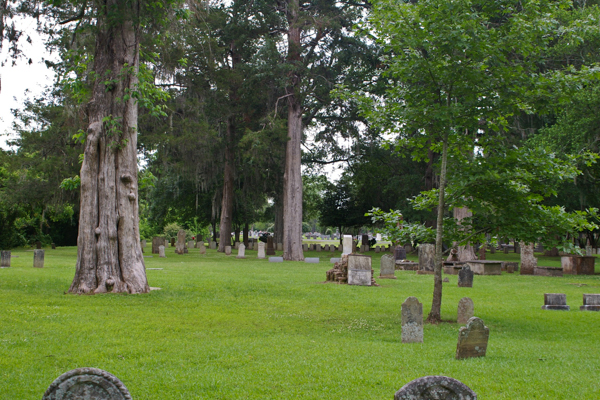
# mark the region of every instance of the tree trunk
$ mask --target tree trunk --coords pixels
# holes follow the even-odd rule
[[[222,196],[220,224],[219,228],[220,238],[218,249],[219,252],[225,252],[225,246],[231,246],[232,219],[234,196],[234,151],[235,129],[233,121],[229,118],[227,124],[227,142],[225,152],[224,183]]]
[[[283,198],[283,217],[284,221],[283,232],[283,258],[287,260],[300,261],[304,259],[302,247],[302,194],[301,157],[301,143],[303,130],[302,121],[302,108],[299,95],[301,77],[298,69],[301,63],[301,31],[302,21],[299,21],[299,0],[290,0],[288,4],[287,16],[289,24],[288,35],[288,50],[287,61],[293,69],[290,73],[290,80],[288,88],[288,140],[286,147]]]
[[[458,257],[459,261],[467,261],[478,260],[476,255],[473,248],[470,243],[470,242],[463,246],[458,246]],[[453,209],[453,217],[457,220],[459,225],[464,218],[472,217],[472,212],[468,208],[464,207],[457,207]]]
[[[243,242],[246,248],[248,248],[249,242],[249,224],[246,222],[244,226],[243,233]]]
[[[76,272],[69,293],[85,294],[112,292],[144,293],[149,291],[140,243],[138,207],[137,160],[137,105],[133,97],[126,99],[125,95],[130,91],[136,90],[139,55],[139,30],[132,20],[136,18],[138,7],[137,1],[107,0],[98,7],[96,47],[94,59],[94,70],[97,76],[88,108],[89,123],[81,172],[81,198]],[[121,15],[123,19],[114,19],[112,15]]]
[[[283,243],[283,228],[284,224],[283,215],[283,204],[282,206],[283,200],[282,195],[279,195],[279,198],[275,200],[274,209],[275,218],[274,223],[274,232],[273,237],[275,244],[279,243]]]
[[[445,202],[444,199],[445,195],[446,177],[448,142],[448,133],[445,133],[443,140],[442,159],[440,175],[439,196],[437,214],[436,241],[436,252],[434,272],[434,286],[432,306],[427,319],[428,323],[439,323],[441,319],[442,287],[442,266],[443,228],[443,219]]]

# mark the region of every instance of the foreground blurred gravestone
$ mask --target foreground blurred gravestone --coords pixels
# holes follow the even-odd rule
[[[471,317],[465,327],[460,327],[456,353],[456,359],[460,359],[476,357],[482,357],[486,355],[487,346],[489,337],[489,330],[481,319],[476,317]]]
[[[94,368],[79,368],[65,373],[57,378],[48,388],[44,394],[42,400],[132,400],[130,393],[122,382],[113,375],[105,371]]]
[[[423,343],[423,310],[422,303],[420,303],[416,297],[411,296],[407,298],[401,307],[401,327],[402,331],[401,336],[402,343]]]
[[[428,376],[413,380],[404,386],[395,393],[394,400],[477,400],[477,395],[467,386],[455,379],[443,376]]]

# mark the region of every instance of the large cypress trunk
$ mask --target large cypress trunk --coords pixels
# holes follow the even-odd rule
[[[218,249],[219,252],[225,252],[225,246],[231,246],[232,221],[234,194],[234,149],[233,151],[234,142],[235,128],[233,123],[230,118],[227,125],[227,142],[225,152],[224,181],[221,209],[221,215],[219,228],[220,238]]]
[[[140,243],[139,230],[137,172],[137,105],[133,98],[126,99],[125,95],[136,88],[139,57],[139,28],[133,21],[139,10],[138,1],[106,0],[98,5],[97,35],[94,62],[94,70],[97,76],[88,108],[89,123],[81,172],[81,199],[76,272],[69,293],[89,294],[111,292],[145,293],[149,291]]]
[[[299,97],[300,76],[298,71],[291,71],[290,76],[290,83],[288,89],[288,140],[286,147],[283,199],[284,222],[283,231],[283,258],[287,260],[300,261],[304,259],[302,247],[302,195],[301,158],[301,144],[303,128],[302,123],[302,108]],[[301,28],[302,24],[299,20],[299,0],[291,0],[288,4],[287,16],[289,25],[288,32],[288,63],[296,69],[301,62]]]

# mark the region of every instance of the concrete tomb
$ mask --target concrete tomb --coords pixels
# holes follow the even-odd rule
[[[465,265],[459,272],[458,275],[458,287],[472,287],[473,285],[473,273],[470,268],[469,265]]]
[[[11,266],[11,251],[1,251],[0,256],[0,267],[2,268],[6,268]]]
[[[379,278],[388,279],[396,279],[395,272],[395,262],[394,257],[390,254],[385,254],[381,256],[380,265],[380,274]]]
[[[265,253],[265,243],[263,242],[258,242],[258,251],[257,258],[260,259],[264,259],[266,258]]]
[[[466,324],[470,318],[474,316],[474,303],[469,297],[465,297],[460,300],[458,304],[457,317],[457,323],[462,324]]]
[[[401,307],[401,327],[402,331],[401,335],[402,343],[423,343],[423,307],[416,297],[411,296],[407,298]]]
[[[537,276],[556,277],[562,277],[563,275],[563,269],[560,267],[550,267],[536,266],[535,268],[534,266],[534,271],[533,275]]]
[[[371,286],[372,278],[371,257],[362,255],[348,255],[348,284],[353,285],[367,286]]]
[[[43,268],[44,264],[44,259],[45,251],[40,249],[36,249],[35,251],[34,249],[34,254],[33,267],[38,268]]]
[[[482,260],[473,260],[471,261],[467,261],[467,265],[469,265],[474,274],[479,275],[501,275],[502,265],[502,261]]]
[[[489,336],[489,330],[481,319],[476,317],[471,317],[468,321],[466,326],[460,328],[455,359],[460,359],[478,357],[482,357],[486,355]]]
[[[477,400],[477,394],[463,383],[453,378],[442,376],[426,376],[414,380],[405,385],[396,392],[394,396],[394,400]]]
[[[561,265],[564,274],[581,275],[594,275],[595,271],[595,256],[586,257],[588,256],[561,256]]]
[[[113,375],[105,371],[94,368],[79,368],[65,373],[60,376],[51,384],[43,395],[42,400],[131,400],[132,398],[128,390],[122,382]]]
[[[542,310],[558,310],[569,311],[571,307],[567,305],[566,300],[566,294],[552,293],[544,293],[544,305],[542,306]]]
[[[600,294],[583,294],[583,304],[580,308],[581,311],[600,311]]]

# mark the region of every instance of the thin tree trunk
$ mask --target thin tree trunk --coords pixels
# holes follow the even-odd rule
[[[274,209],[275,218],[274,223],[274,240],[275,244],[279,243],[283,243],[283,228],[284,224],[283,211],[283,204],[282,206],[283,200],[282,195],[278,195],[280,197],[275,200]]]
[[[233,121],[229,118],[227,124],[227,141],[225,153],[224,180],[221,208],[221,214],[219,230],[221,240],[219,241],[218,252],[225,252],[225,246],[229,246],[231,243],[232,221],[234,194],[234,153],[235,127]]]
[[[302,194],[301,157],[301,143],[303,130],[302,121],[302,108],[299,97],[300,83],[300,73],[296,70],[301,62],[301,39],[302,25],[299,19],[299,0],[289,0],[288,5],[288,11],[287,16],[289,24],[288,35],[288,52],[287,61],[294,69],[290,74],[290,83],[288,89],[288,141],[286,145],[283,199],[283,213],[284,217],[283,238],[283,258],[287,260],[300,261],[304,259],[302,247]]]
[[[248,248],[249,242],[249,224],[246,222],[244,226],[243,233],[243,242],[246,248]]]
[[[438,203],[437,218],[435,259],[434,276],[434,286],[432,306],[427,319],[428,323],[439,323],[441,319],[442,287],[442,266],[443,228],[443,220],[445,201],[446,172],[447,166],[448,138],[448,133],[445,133],[443,140],[442,161],[440,174],[439,197]]]
[[[97,76],[88,108],[89,123],[81,172],[81,199],[76,272],[69,293],[87,294],[111,292],[145,293],[149,291],[140,243],[139,228],[137,170],[137,105],[133,97],[125,101],[126,92],[135,90],[139,57],[139,29],[130,18],[136,18],[138,7],[137,1],[107,0],[98,5],[96,48],[94,59],[94,70]],[[113,19],[111,15],[122,15],[124,19]]]

